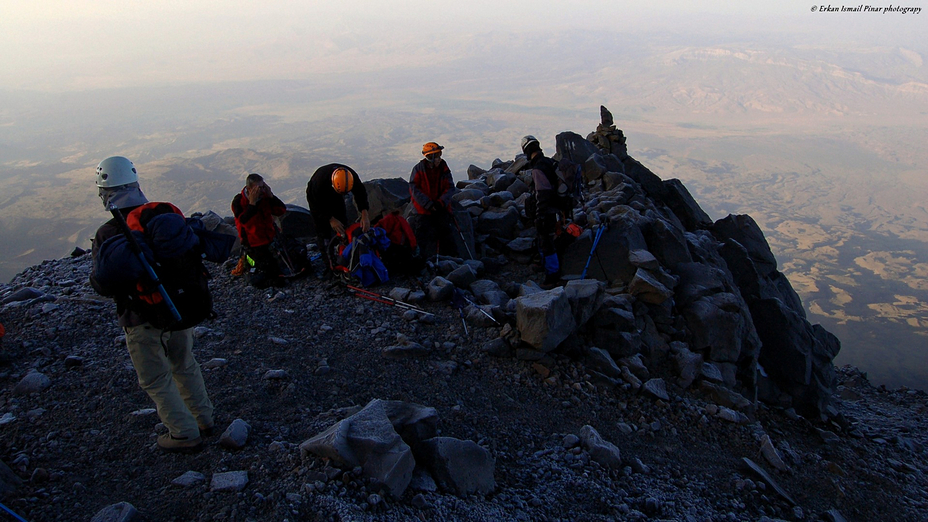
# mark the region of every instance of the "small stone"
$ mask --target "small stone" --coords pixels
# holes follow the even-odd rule
[[[840,442],[840,437],[833,432],[816,428],[817,433],[819,434],[823,441],[827,444],[834,444]]]
[[[51,386],[51,380],[45,375],[39,372],[34,371],[29,373],[13,388],[12,393],[15,396],[39,393]]]
[[[213,358],[203,364],[202,363],[202,368],[207,369],[211,369],[223,367],[228,364],[228,360],[224,358]]]
[[[382,497],[375,493],[370,495],[369,495],[366,500],[369,505],[373,507],[376,506],[382,502]]]
[[[202,326],[198,326],[194,328],[193,334],[196,339],[199,339],[207,335],[211,332],[211,329]]]
[[[205,475],[195,471],[187,471],[182,475],[172,480],[173,485],[185,488],[192,487],[205,481]]]
[[[142,409],[136,410],[130,413],[130,415],[135,416],[146,416],[155,414],[158,411],[154,408],[146,408]]]
[[[84,361],[83,357],[71,355],[66,357],[64,361],[65,367],[70,369],[82,366]]]
[[[91,522],[129,522],[135,518],[138,513],[132,504],[125,501],[105,507],[96,513],[91,520]],[[75,491],[77,488],[80,483],[75,483]],[[83,489],[82,484],[80,489]]]
[[[230,472],[215,473],[213,474],[210,487],[211,491],[220,492],[224,492],[228,491],[235,492],[242,491],[249,482],[247,471],[228,471]]]
[[[658,378],[648,380],[648,381],[643,384],[642,389],[643,392],[657,399],[665,401],[669,401],[669,397],[666,390],[666,386],[662,378]]]
[[[580,441],[579,437],[573,434],[569,434],[564,437],[562,442],[562,446],[567,449],[572,448],[578,445]]]
[[[7,412],[1,417],[0,418],[0,426],[9,424],[16,420],[16,416],[11,412]]]
[[[270,342],[271,342],[276,345],[281,345],[281,346],[289,344],[289,343],[290,342],[285,339],[278,337],[276,337],[272,336],[268,338]]]
[[[268,380],[280,380],[285,379],[289,376],[286,371],[281,369],[274,370],[269,370],[264,374],[263,379]]]
[[[235,419],[225,431],[220,438],[219,444],[223,447],[228,449],[237,450],[242,448],[246,445],[251,426],[242,419]]]

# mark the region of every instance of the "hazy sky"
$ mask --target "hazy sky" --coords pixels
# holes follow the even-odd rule
[[[928,14],[812,13],[813,0],[753,2],[743,0],[630,2],[626,1],[443,1],[439,0],[375,1],[284,1],[200,0],[145,2],[137,0],[96,0],[90,3],[67,0],[4,0],[0,5],[0,88],[55,91],[131,86],[264,79],[305,79],[326,74],[396,68],[455,58],[462,48],[478,45],[481,35],[549,31],[611,31],[631,34],[658,31],[673,33],[743,34],[746,39],[767,34],[802,32],[811,44],[819,42],[825,33],[856,43],[868,39],[888,45],[903,45],[928,30]]]

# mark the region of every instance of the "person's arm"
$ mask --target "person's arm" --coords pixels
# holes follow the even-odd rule
[[[354,179],[353,187],[351,191],[356,205],[359,211],[364,212],[369,209],[369,203],[367,195],[366,188],[361,181],[358,175],[354,170],[349,168],[349,169]]]
[[[431,200],[420,188],[420,177],[425,176],[425,172],[420,161],[412,170],[409,183],[410,189],[410,196],[420,206],[430,212],[434,203]]]

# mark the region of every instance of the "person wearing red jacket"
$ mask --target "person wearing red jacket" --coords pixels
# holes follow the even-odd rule
[[[271,245],[278,232],[274,217],[286,214],[286,206],[272,191],[260,174],[252,173],[247,176],[245,188],[232,200],[231,207],[244,251],[254,262],[254,269],[265,277],[252,279],[263,282],[255,286],[273,285],[282,287],[284,283],[277,260],[271,251]]]
[[[455,190],[450,169],[442,157],[444,147],[434,142],[423,144],[422,153],[424,157],[412,170],[409,183],[412,202],[417,214],[413,220],[413,228],[416,236],[419,240],[423,256],[428,257],[439,252],[449,255],[456,255],[457,249],[452,230],[453,222],[451,203]]]

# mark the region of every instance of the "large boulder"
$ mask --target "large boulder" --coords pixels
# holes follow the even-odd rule
[[[562,271],[566,274],[580,275],[589,262],[587,277],[610,283],[619,282],[628,283],[635,274],[636,268],[629,261],[629,252],[632,250],[649,249],[645,239],[637,225],[625,220],[615,220],[602,234],[591,259],[590,253],[594,242],[594,231],[586,230],[574,242],[569,245],[562,259]]]
[[[544,352],[550,352],[556,348],[576,330],[576,324],[566,292],[563,288],[558,287],[552,290],[516,298],[516,309],[517,327],[523,341]]]
[[[410,202],[409,182],[401,178],[381,178],[368,181],[363,183],[366,189],[369,203],[369,217],[372,222],[389,213],[396,210],[403,211],[405,206]]]
[[[477,226],[477,232],[481,234],[488,234],[495,237],[508,240],[514,238],[518,230],[519,218],[519,211],[512,206],[506,210],[500,211],[488,211],[481,214],[478,219]]]
[[[571,280],[564,286],[577,327],[581,327],[587,323],[598,310],[603,301],[605,294],[605,286],[602,282],[595,280]]]
[[[713,223],[710,217],[701,208],[679,179],[675,179],[664,181],[667,192],[664,202],[673,212],[688,231],[693,231],[697,229],[703,229],[711,227]]]
[[[382,401],[375,399],[357,413],[337,423],[325,431],[307,440],[300,445],[301,454],[305,457],[311,454],[330,459],[336,464],[344,468],[361,467],[364,475],[384,487],[392,494],[398,497],[402,495],[411,480],[415,462],[410,448],[395,430]]]
[[[732,239],[745,248],[759,275],[763,277],[767,276],[777,269],[777,262],[760,228],[749,215],[730,215],[725,218],[716,221],[711,230],[714,236],[721,242]]]
[[[286,236],[296,238],[304,238],[308,239],[316,237],[315,224],[309,210],[303,207],[292,204],[286,204],[287,211],[280,219],[281,232]]]
[[[417,454],[442,488],[458,495],[480,494],[485,495],[492,493],[495,488],[495,461],[488,451],[471,441],[455,439],[448,437],[435,437],[423,442]]]
[[[581,165],[594,154],[600,154],[600,149],[595,145],[577,133],[567,131],[559,133],[556,137],[556,154],[552,157],[556,160],[564,158]]]

